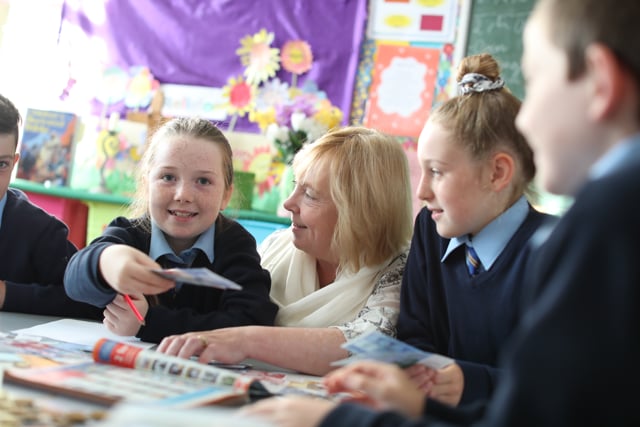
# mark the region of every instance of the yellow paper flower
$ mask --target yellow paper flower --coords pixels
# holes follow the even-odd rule
[[[132,76],[128,84],[125,97],[125,105],[129,108],[135,108],[133,109],[143,108],[149,105],[154,94],[154,90],[159,87],[159,83],[153,76],[148,67],[131,67],[130,72]]]
[[[274,39],[274,34],[263,29],[257,33],[240,39],[241,47],[236,50],[236,54],[240,55],[241,62],[245,67],[244,74],[249,84],[258,84],[274,76],[276,72],[280,67],[279,49],[270,47]]]
[[[252,109],[253,100],[255,95],[255,86],[246,82],[242,76],[238,76],[237,78],[230,78],[227,85],[223,89],[223,96],[228,100],[226,106],[227,112],[230,114],[236,114],[242,117],[243,116]]]
[[[314,115],[313,118],[318,122],[327,127],[327,129],[331,129],[339,125],[343,117],[343,113],[340,109],[336,107],[331,105],[331,103],[326,100],[320,104],[318,109]]]
[[[257,123],[260,128],[262,132],[265,132],[267,127],[272,123],[275,123],[276,119],[275,114],[275,108],[271,107],[267,109],[262,111],[253,110],[249,112],[249,120],[254,123]]]
[[[308,43],[302,40],[292,40],[294,41],[289,41],[282,47],[281,59],[283,67],[286,71],[296,74],[302,74],[310,70],[313,62],[313,57],[311,49]]]
[[[288,91],[289,95],[289,99],[293,99],[292,100],[297,98],[303,94],[303,92],[300,88],[291,86]]]

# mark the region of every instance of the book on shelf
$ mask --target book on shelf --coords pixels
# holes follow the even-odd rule
[[[402,367],[406,367],[415,364],[421,364],[434,369],[441,369],[455,362],[454,360],[446,356],[421,350],[409,344],[389,336],[378,331],[371,331],[346,342],[341,346],[351,353],[350,357],[333,362],[332,366],[343,366],[361,360],[374,360],[396,364]]]
[[[76,127],[77,117],[74,113],[49,110],[30,109],[26,110],[22,137],[19,150],[20,154],[16,177],[18,178],[53,186],[67,186],[70,172],[73,144]]]

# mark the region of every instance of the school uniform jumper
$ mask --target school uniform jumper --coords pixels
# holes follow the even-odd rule
[[[640,134],[629,147],[618,151],[618,163],[604,175],[591,180],[578,193],[572,206],[562,218],[549,237],[532,258],[524,293],[526,311],[501,357],[503,372],[501,381],[487,406],[452,408],[428,399],[425,406],[426,413],[421,419],[411,420],[391,412],[374,412],[359,405],[345,404],[332,411],[321,425],[328,427],[363,427],[458,426],[527,427],[532,426],[561,427],[639,426],[640,422],[637,387],[640,382],[638,363],[640,359],[640,251],[638,247],[640,230]]]
[[[236,222],[219,214],[215,228],[214,251],[215,255],[213,263],[200,250],[191,267],[205,267],[241,285],[243,290],[223,290],[186,284],[182,284],[179,290],[173,289],[158,296],[159,304],[151,305],[137,336],[146,342],[159,342],[166,336],[194,331],[207,330],[236,326],[253,325],[272,325],[278,308],[269,298],[270,274],[260,266],[260,259],[253,236]],[[150,252],[151,233],[126,218],[119,217],[110,223],[103,234],[70,259],[64,281],[69,297],[101,307],[108,305],[118,293],[109,286],[99,272],[98,263],[100,255],[105,248],[114,244],[126,244],[146,253]]]
[[[465,263],[465,245],[459,246],[441,262],[450,240],[439,236],[430,211],[423,209],[416,218],[414,234],[402,284],[400,313],[398,323],[398,338],[423,350],[446,355],[455,359],[463,371],[465,380],[461,404],[489,397],[497,383],[499,371],[496,367],[499,351],[511,333],[520,316],[520,300],[526,265],[530,252],[528,245],[529,240],[538,227],[551,217],[535,210],[526,203],[526,217],[510,239],[489,270],[471,277]]]
[[[20,190],[9,188],[0,226],[0,280],[5,280],[6,292],[3,311],[91,319],[102,319],[102,311],[93,306],[70,299],[65,292],[63,284],[64,271],[68,261],[77,249],[68,239],[68,228],[64,223],[30,202],[25,194]]]

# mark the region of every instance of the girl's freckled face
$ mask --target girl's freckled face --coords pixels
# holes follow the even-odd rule
[[[200,235],[214,223],[220,211],[226,207],[230,198],[231,192],[225,185],[222,150],[216,143],[202,139],[183,139],[178,138],[161,142],[157,149],[154,163],[149,171],[149,210],[153,220],[165,234],[168,242],[176,253],[192,246]]]

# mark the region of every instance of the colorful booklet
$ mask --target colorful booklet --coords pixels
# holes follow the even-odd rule
[[[64,364],[52,367],[27,369],[9,368],[4,371],[4,382],[22,385],[107,405],[111,405],[119,402],[160,405],[164,407],[184,408],[212,404],[238,404],[273,395],[255,377],[194,361],[167,355],[133,345],[101,338],[93,347],[93,360],[74,364]]]
[[[441,355],[420,350],[406,343],[384,334],[378,331],[373,331],[361,335],[343,344],[342,347],[352,353],[351,357],[333,362],[332,366],[341,366],[361,360],[374,360],[398,364],[399,366],[406,367],[415,364],[422,364],[434,369],[442,369],[455,361],[448,357]]]
[[[86,352],[85,346],[45,337],[27,336],[10,332],[8,333],[0,332],[0,369],[13,367],[28,368],[35,368],[57,366],[64,364],[79,363],[91,360],[90,354]]]
[[[20,148],[20,159],[18,165],[17,178],[28,180],[52,186],[67,186],[70,171],[72,151],[77,119],[75,113],[57,111],[41,110],[29,108],[26,112]]]
[[[240,290],[243,288],[236,283],[217,274],[206,268],[202,267],[203,268],[183,268],[155,269],[151,271],[161,276],[177,282],[195,285],[223,289]]]

